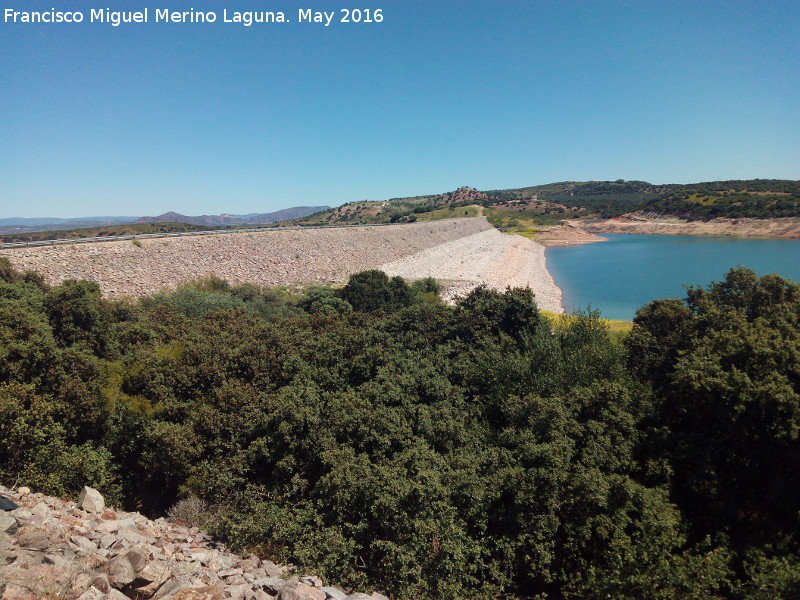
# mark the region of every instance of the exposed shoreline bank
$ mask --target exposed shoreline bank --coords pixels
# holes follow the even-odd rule
[[[559,225],[543,227],[533,234],[532,239],[540,244],[547,247],[552,246],[561,246],[580,245],[605,241],[608,239],[596,234],[587,231],[576,224],[579,222],[568,222],[563,225]]]
[[[690,221],[674,218],[648,218],[634,215],[611,219],[588,221],[566,221],[567,224],[591,233],[616,233],[671,235],[709,235],[739,237],[756,237],[770,239],[800,239],[800,218],[760,219],[745,218],[737,219],[720,218],[707,221]]]

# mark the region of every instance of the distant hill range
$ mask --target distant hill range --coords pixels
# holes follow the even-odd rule
[[[16,234],[47,231],[56,231],[72,229],[94,228],[116,226],[136,221],[140,217],[126,217],[97,217],[75,218],[4,218],[0,219],[0,235],[12,233]]]
[[[156,217],[143,217],[137,220],[136,223],[160,223],[164,222],[179,223],[206,226],[231,226],[254,225],[287,221],[308,216],[323,211],[330,210],[330,206],[320,206],[312,207],[307,206],[303,207],[295,207],[269,213],[242,215],[223,214],[217,215],[188,216],[173,212],[169,212]]]
[[[539,226],[559,223],[565,219],[606,219],[633,214],[647,217],[672,216],[693,221],[704,221],[720,217],[765,219],[800,216],[800,181],[767,179],[717,181],[688,184],[652,184],[645,181],[620,179],[613,181],[569,181],[519,188],[480,191],[466,186],[444,193],[384,200],[350,202],[334,208],[327,206],[296,207],[269,213],[238,215],[231,214],[188,216],[172,212],[153,217],[94,217],[82,219],[34,219],[12,218],[0,219],[0,236],[20,233],[119,226],[127,224],[161,226],[168,223],[207,228],[250,226],[290,221],[300,225],[348,225],[408,222],[470,216],[484,214],[495,226],[515,228],[515,221],[527,220]]]
[[[51,218],[47,217],[39,218],[24,218],[20,217],[12,218],[0,218],[0,226],[13,226],[30,227],[47,226],[51,225],[66,228],[73,227],[75,223],[91,223],[87,226],[98,226],[116,224],[129,223],[134,221],[140,217],[131,217],[121,216],[117,217],[103,216],[98,217],[72,218]]]
[[[172,211],[156,217],[123,216],[117,217],[55,218],[0,218],[0,234],[16,234],[46,231],[110,227],[128,224],[179,223],[209,227],[219,227],[266,224],[292,220],[308,216],[321,211],[331,210],[329,206],[308,207],[308,206],[290,208],[268,213],[253,213],[245,215],[224,214],[220,215],[186,216]]]

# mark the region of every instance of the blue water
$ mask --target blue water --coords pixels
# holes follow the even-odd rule
[[[607,318],[631,320],[639,307],[654,299],[671,297],[684,299],[686,285],[707,285],[713,281],[721,281],[728,269],[741,265],[748,267],[760,275],[772,273],[800,282],[800,240],[777,240],[702,236],[614,234],[603,234],[609,241],[574,246],[550,247],[546,250],[547,267],[563,292],[563,304],[568,312],[590,306]]]

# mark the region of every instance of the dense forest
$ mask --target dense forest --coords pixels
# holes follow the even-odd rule
[[[720,217],[737,218],[779,218],[800,216],[800,182],[777,180],[755,180],[751,181],[727,181],[678,186],[670,186],[669,191],[647,203],[645,210],[670,213],[692,219],[707,219]]]
[[[72,280],[51,288],[34,273],[19,273],[0,257],[0,480],[57,495],[75,494],[85,483],[100,489],[113,503],[151,515],[165,514],[181,498],[197,498],[194,519],[233,546],[303,566],[339,584],[382,589],[397,599],[707,599],[772,599],[800,597],[798,518],[800,507],[800,286],[774,275],[759,277],[742,267],[704,288],[689,288],[685,299],[659,299],[639,309],[631,333],[613,340],[596,313],[580,314],[552,323],[539,312],[530,290],[478,288],[453,306],[441,304],[434,280],[409,283],[374,270],[356,274],[343,289],[314,288],[301,295],[208,279],[137,301],[104,299],[95,283]]]

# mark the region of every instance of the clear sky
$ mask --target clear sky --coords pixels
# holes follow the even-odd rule
[[[465,184],[481,189],[511,188],[567,180],[643,179],[655,183],[684,183],[723,179],[800,178],[800,1],[658,1],[416,0],[327,1],[265,0],[214,2],[171,0],[117,1],[0,1],[0,217],[155,215],[171,210],[190,215],[265,212],[291,207],[446,192]],[[51,11],[83,11],[84,23],[5,23],[6,9]],[[150,11],[148,24],[89,23],[91,8]],[[283,11],[290,23],[252,24],[222,23],[224,7],[231,11]],[[216,23],[154,23],[156,9],[190,10],[216,12]],[[383,23],[341,23],[342,8],[382,9]],[[297,22],[298,8],[336,12],[330,25]]]

